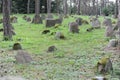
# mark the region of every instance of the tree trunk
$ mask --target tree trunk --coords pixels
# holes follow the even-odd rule
[[[118,16],[118,0],[116,0],[115,5],[116,3],[115,8],[115,18],[119,17]]]
[[[100,11],[101,9],[100,14],[103,15],[104,15],[103,10],[106,6],[106,1],[104,0],[100,0],[101,3],[99,4],[101,4]]]
[[[3,20],[4,34],[4,40],[12,40],[12,25],[10,23],[10,0],[3,0]]]
[[[64,1],[63,5],[64,3],[64,15],[66,16],[68,13],[67,14],[68,10],[67,0],[62,0]]]
[[[78,0],[78,8],[77,6],[78,10],[77,14],[80,15],[80,10],[81,0]]]
[[[93,10],[92,9],[93,14],[94,16],[96,12],[95,7],[95,0],[92,0]]]
[[[72,0],[70,0],[70,6],[69,13],[71,16],[72,12]]]
[[[27,7],[27,14],[31,13],[30,12],[30,0],[28,0]]]
[[[119,0],[118,5],[118,17],[120,20],[120,0]]]
[[[40,0],[35,0],[35,15],[32,22],[33,23],[37,24],[42,23],[42,20],[39,14],[40,14]]]
[[[59,13],[59,8],[60,4],[59,6],[59,0],[56,0],[56,5],[57,5],[56,9],[57,11],[55,12]]]
[[[98,18],[98,6],[99,8],[98,4],[98,0],[96,0],[96,5],[97,3],[96,10],[96,18]]]
[[[51,13],[51,0],[47,0],[47,13]]]

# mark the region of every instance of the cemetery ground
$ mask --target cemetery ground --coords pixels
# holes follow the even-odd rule
[[[0,65],[4,65],[4,68],[1,68],[1,73],[4,75],[8,74],[11,75],[18,75],[24,77],[29,80],[90,80],[90,78],[100,74],[96,73],[95,72],[95,67],[99,59],[106,56],[110,56],[111,60],[112,60],[113,64],[114,71],[113,74],[109,74],[105,75],[107,77],[112,80],[119,80],[117,73],[117,71],[120,71],[120,56],[119,52],[108,52],[104,51],[105,46],[109,43],[109,38],[105,38],[104,33],[105,33],[105,29],[103,28],[94,30],[90,32],[85,31],[87,28],[91,27],[90,24],[84,24],[80,26],[79,25],[80,31],[77,35],[77,33],[70,33],[68,30],[68,23],[72,21],[75,21],[74,17],[64,18],[63,23],[56,28],[54,27],[49,28],[45,28],[45,24],[32,24],[31,22],[27,22],[21,18],[25,15],[23,14],[18,14],[16,15],[18,18],[18,22],[12,24],[14,28],[14,30],[16,34],[17,35],[13,36],[13,41],[2,41],[3,37],[3,32],[0,32]],[[33,59],[33,62],[29,64],[19,64],[15,62],[15,56],[17,51],[13,50],[12,49],[13,44],[17,42],[21,44],[22,45],[22,49],[30,53]],[[65,35],[66,39],[64,40],[58,40],[54,39],[54,35],[51,35],[52,32],[57,32],[55,31],[60,31]],[[54,45],[58,49],[53,52],[47,52],[48,47]],[[50,30],[50,33],[46,34],[42,34],[43,29],[44,30]],[[79,16],[88,21],[89,21],[89,16]],[[103,18],[99,17],[100,21],[102,22]],[[34,15],[29,15],[32,19]],[[2,28],[3,24],[0,24],[0,28]]]

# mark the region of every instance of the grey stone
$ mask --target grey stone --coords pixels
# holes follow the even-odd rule
[[[50,27],[55,26],[56,22],[55,23],[55,19],[46,18],[45,22],[45,26],[48,27]]]
[[[93,18],[91,21],[91,26],[94,28],[100,28],[101,27],[101,23],[100,22],[97,18]]]
[[[77,27],[79,27],[78,24],[79,23],[74,22],[70,22],[69,25],[69,31],[73,33],[79,33],[79,28]]]
[[[82,25],[82,18],[77,18],[76,21],[79,25]]]
[[[22,50],[19,50],[17,53],[17,55],[15,57],[17,63],[24,64],[29,63],[33,61],[32,58],[29,53]]]
[[[65,37],[63,33],[61,32],[56,32],[55,37],[55,39],[58,39],[56,40],[61,39],[65,39]]]
[[[114,39],[111,39],[108,44],[108,47],[117,47],[118,43],[118,40]]]
[[[106,19],[105,24],[106,27],[105,34],[106,37],[113,37],[114,36],[114,32],[113,27],[111,21],[111,19]]]

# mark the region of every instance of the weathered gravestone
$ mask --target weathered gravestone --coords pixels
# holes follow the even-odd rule
[[[73,33],[79,33],[79,28],[77,27],[79,27],[78,24],[79,23],[74,22],[70,22],[69,25],[69,31]]]
[[[0,80],[27,80],[19,76],[3,76],[5,77],[0,77]]]
[[[13,48],[13,50],[21,50],[22,48],[21,44],[19,43],[14,43]]]
[[[65,39],[65,37],[63,33],[61,32],[56,32],[55,37],[55,39],[59,40],[60,39]]]
[[[23,19],[26,20],[28,22],[32,21],[31,20],[31,18],[25,15],[24,14]]]
[[[82,25],[82,18],[77,18],[76,21],[78,24],[78,25]]]
[[[17,17],[16,16],[12,16],[10,19],[11,23],[17,23]]]
[[[46,17],[45,24],[46,27],[52,27],[56,25],[54,24],[62,24],[62,18],[55,19],[47,18]]]
[[[33,61],[32,58],[28,52],[21,50],[19,52],[18,50],[16,57],[15,55],[16,62],[20,64],[24,64],[29,63]]]
[[[116,39],[111,39],[109,42],[107,47],[110,48],[112,48],[117,47],[118,43],[118,40]]]
[[[26,21],[29,22],[31,22],[31,18],[30,17],[26,17]]]
[[[100,74],[110,73],[112,71],[113,73],[113,67],[111,59],[107,57],[104,57],[100,59],[97,63],[97,72],[102,73]]]
[[[92,27],[97,29],[101,27],[101,25],[100,21],[96,18],[92,18],[91,23],[91,25]]]
[[[55,23],[55,19],[46,18],[45,22],[45,26],[48,27],[50,27],[55,26],[56,22]]]
[[[114,36],[114,32],[113,27],[111,21],[111,19],[106,19],[105,24],[106,28],[105,35],[107,37],[113,37]]]
[[[50,48],[49,46],[47,52],[53,52],[58,49],[54,46],[50,46]]]

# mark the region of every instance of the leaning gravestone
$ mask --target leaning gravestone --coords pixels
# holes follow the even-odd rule
[[[101,25],[100,21],[96,18],[92,18],[91,22],[91,26],[94,28],[100,28],[101,26]]]
[[[33,61],[29,53],[22,50],[18,51],[16,56],[15,57],[17,63],[24,64],[29,63]]]
[[[77,27],[79,27],[78,24],[79,23],[74,22],[70,22],[69,25],[69,31],[73,33],[79,33],[79,28]]]
[[[106,25],[105,23],[106,28],[105,35],[107,37],[113,37],[114,36],[114,32],[113,27],[111,21],[111,19],[106,19],[106,23],[105,21]]]

